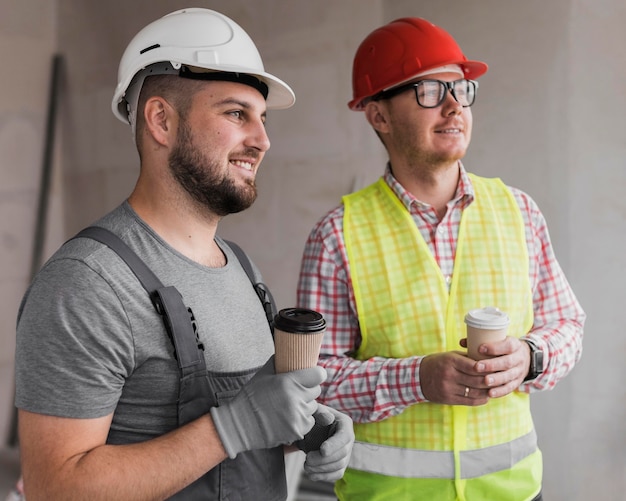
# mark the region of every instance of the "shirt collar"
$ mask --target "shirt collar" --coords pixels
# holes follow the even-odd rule
[[[384,180],[396,195],[405,207],[410,211],[412,206],[419,208],[417,209],[430,207],[429,205],[418,200],[414,195],[409,192],[397,181],[392,172],[390,164],[388,162],[384,174]],[[461,207],[464,208],[470,204],[474,199],[474,190],[469,176],[462,163],[459,161],[460,176],[455,195],[448,205],[454,205],[458,203],[462,203]]]

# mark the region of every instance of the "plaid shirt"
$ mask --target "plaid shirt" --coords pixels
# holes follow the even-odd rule
[[[424,354],[398,359],[376,357],[363,361],[352,358],[361,341],[358,318],[343,234],[343,206],[339,206],[320,220],[312,230],[305,246],[298,285],[298,306],[319,311],[327,320],[327,331],[321,348],[319,364],[329,373],[319,400],[350,415],[355,422],[375,422],[400,413],[408,406],[426,401],[420,386],[419,370]],[[532,338],[544,352],[544,373],[533,381],[520,385],[520,391],[528,392],[552,388],[570,371],[581,356],[585,315],[556,260],[550,240],[546,222],[535,202],[526,194],[510,187],[524,219],[529,258],[530,281],[533,293],[534,324],[527,337]],[[447,205],[447,214],[439,221],[434,208],[417,200],[399,184],[387,166],[384,179],[408,210],[450,286],[460,221],[463,210],[471,204],[474,198],[473,188],[464,168],[460,165],[460,180],[454,197]]]

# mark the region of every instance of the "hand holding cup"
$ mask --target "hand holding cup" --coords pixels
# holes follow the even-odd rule
[[[275,366],[276,373],[281,373],[313,367],[317,364],[321,344],[326,328],[326,323],[322,315],[316,311],[302,308],[288,308],[279,311],[274,320]],[[336,422],[323,425],[316,422],[314,426],[302,440],[297,441],[295,445],[305,452],[318,450],[322,443],[333,434],[336,428]]]
[[[490,357],[477,352],[481,344],[495,342],[506,339],[507,329],[510,322],[508,315],[497,308],[489,306],[488,307],[470,310],[465,317],[465,321],[467,328],[467,344],[468,356],[475,360],[481,360]]]

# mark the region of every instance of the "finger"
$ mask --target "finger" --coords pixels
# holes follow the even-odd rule
[[[512,355],[520,349],[522,341],[515,337],[508,336],[503,340],[490,343],[485,343],[479,347],[479,351],[490,357],[501,357],[507,355]]]
[[[319,472],[329,472],[339,470],[346,467],[349,461],[349,451],[344,451],[344,454],[335,458],[330,458],[324,457],[317,451],[307,453],[305,464],[308,467],[309,471]]]
[[[518,362],[515,356],[511,355],[503,355],[478,361],[474,365],[475,370],[480,373],[493,373],[506,371],[514,367]]]
[[[312,466],[318,466],[324,464],[329,464],[337,462],[347,461],[350,456],[352,448],[352,442],[344,442],[337,444],[332,448],[328,448],[324,451],[320,450],[307,453],[307,462]]]
[[[335,421],[335,417],[332,412],[329,411],[325,406],[319,405],[317,410],[314,416],[316,424],[323,426],[327,426],[331,424]]]
[[[340,479],[343,475],[349,463],[349,458],[347,455],[344,459],[330,463],[314,466],[305,460],[304,469],[311,481],[322,481],[333,482]],[[310,453],[306,456],[312,455],[314,453]]]
[[[305,387],[311,388],[319,385],[325,381],[327,376],[326,370],[319,366],[315,366],[315,367],[293,371],[285,373],[300,384]]]
[[[505,384],[501,385],[491,388],[488,392],[489,397],[494,398],[500,398],[507,395],[511,393],[517,389],[521,383],[521,380],[517,379],[508,382]]]
[[[334,416],[337,426],[335,432],[320,446],[320,453],[327,458],[337,457],[345,452],[343,452],[347,447],[347,454],[349,454],[354,442],[355,438],[352,420],[347,415],[334,411]]]
[[[324,473],[311,473],[307,472],[307,475],[310,480],[316,482],[334,482],[342,478],[345,471],[345,467],[341,469],[330,472]]]
[[[341,433],[337,432],[325,441],[320,448],[319,453],[324,459],[326,461],[333,461],[338,460],[346,456],[349,456],[353,445],[353,436],[346,433]]]
[[[460,391],[461,399],[460,404],[463,405],[474,406],[483,405],[488,402],[489,398],[489,394],[487,389],[484,389],[466,386],[461,386],[462,390]]]
[[[305,404],[304,409],[304,414],[305,414],[310,417],[310,427],[309,429],[314,427],[316,421],[315,420],[314,415],[317,409],[318,405],[315,399],[312,399]]]

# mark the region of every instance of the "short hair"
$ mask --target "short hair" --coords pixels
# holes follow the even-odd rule
[[[142,133],[145,126],[145,121],[143,111],[148,100],[152,97],[159,96],[167,100],[177,111],[183,121],[187,118],[192,102],[194,96],[203,87],[203,82],[187,79],[174,75],[156,75],[149,76],[144,80],[138,101],[136,119],[136,142],[140,157],[142,149]]]

